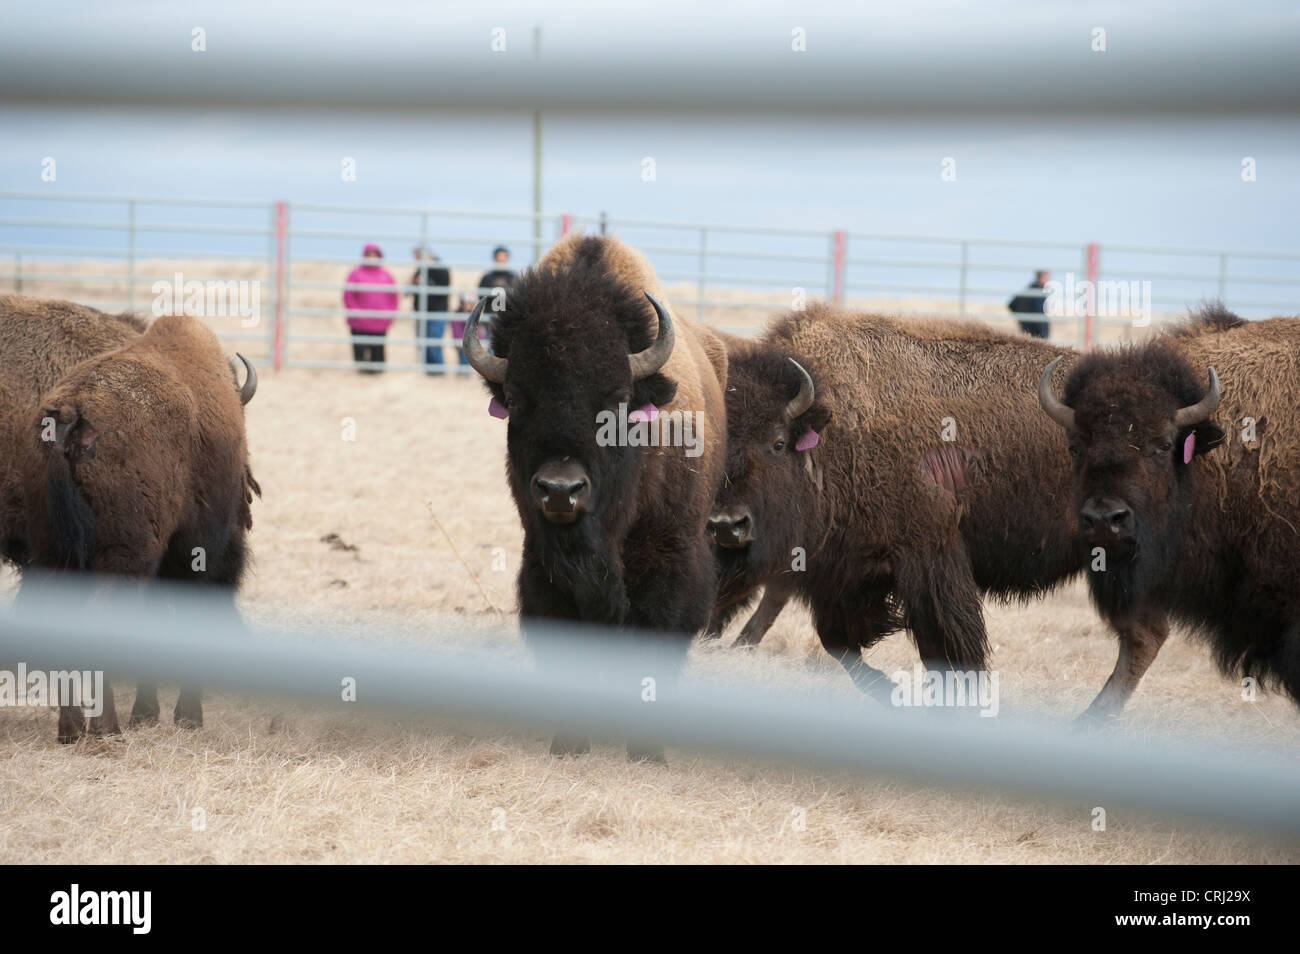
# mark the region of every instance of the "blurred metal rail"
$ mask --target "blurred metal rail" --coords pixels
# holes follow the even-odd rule
[[[570,730],[608,738],[651,738],[700,752],[893,778],[963,790],[1050,798],[1076,808],[1084,831],[1095,807],[1105,808],[1113,824],[1120,806],[1299,839],[1300,835],[1300,767],[1291,748],[1268,753],[1232,751],[1230,744],[1195,743],[1145,733],[1139,743],[1111,732],[1083,734],[1052,725],[1052,719],[1004,713],[995,718],[912,709],[892,710],[857,696],[734,680],[672,679],[650,641],[636,642],[624,633],[551,630],[541,667],[521,652],[503,651],[501,634],[477,633],[490,649],[418,646],[369,631],[363,641],[320,632],[308,639],[265,628],[245,628],[230,609],[183,588],[140,590],[111,597],[64,585],[22,593],[15,606],[0,613],[0,659],[34,668],[91,669],[199,684],[207,688],[295,697],[341,715],[364,709],[485,722],[517,729]],[[643,677],[659,679],[658,701],[642,701]],[[354,679],[356,702],[343,702],[343,680]]]

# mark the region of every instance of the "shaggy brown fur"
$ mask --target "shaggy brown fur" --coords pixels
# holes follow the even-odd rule
[[[1062,399],[1076,414],[1070,443],[1076,456],[1075,508],[1097,501],[1128,515],[1125,527],[1093,526],[1082,537],[1105,552],[1106,564],[1088,573],[1093,597],[1103,615],[1116,626],[1143,626],[1149,633],[1146,646],[1128,664],[1133,685],[1156,654],[1168,630],[1168,617],[1191,627],[1208,641],[1223,672],[1281,686],[1300,704],[1300,436],[1292,421],[1300,402],[1300,318],[1245,322],[1215,304],[1150,343],[1091,354],[1070,375]],[[1175,428],[1176,409],[1197,403],[1205,393],[1210,366],[1219,374],[1222,398],[1215,414],[1197,425]],[[1195,456],[1184,464],[1184,446],[1192,434]]]
[[[123,345],[145,331],[145,323],[131,316],[113,316],[69,302],[16,295],[0,295],[0,557],[21,565],[27,557],[26,533],[22,512],[19,456],[26,450],[26,442],[17,443],[16,430],[25,428],[27,415],[42,395],[75,365],[85,359]]]
[[[728,384],[728,461],[718,512],[746,506],[753,519],[753,539],[743,550],[719,548],[724,592],[739,579],[755,584],[779,572],[810,605],[823,646],[846,666],[861,687],[881,692],[880,674],[860,664],[860,650],[903,624],[911,630],[923,659],[944,667],[983,668],[988,654],[980,601],[981,591],[1005,598],[1034,598],[1079,571],[1063,434],[1038,408],[1034,389],[1043,365],[1068,350],[972,324],[907,320],[851,313],[820,305],[778,318],[758,341],[731,345]],[[794,357],[814,378],[817,400],[806,413],[786,424],[781,412],[801,381],[788,357]],[[794,442],[811,427],[821,440],[812,450],[796,451]]]
[[[245,565],[245,533],[251,526],[251,495],[261,492],[249,469],[242,408],[233,371],[214,334],[192,317],[168,316],[157,319],[145,333],[124,346],[78,365],[44,397],[28,423],[29,464],[23,480],[33,566],[45,570],[83,570],[126,577],[189,580],[213,584],[234,591]],[[201,724],[201,708],[197,688],[186,687],[176,708],[178,723]],[[148,686],[138,696],[133,719],[157,718],[157,695]],[[60,718],[61,739],[79,735],[78,712]],[[115,731],[115,716],[105,711],[103,731]]]
[[[519,581],[520,607],[526,634],[531,620],[557,618],[636,628],[680,636],[666,647],[669,671],[679,666],[691,636],[704,626],[713,600],[716,575],[704,525],[721,475],[725,441],[725,349],[713,334],[674,313],[646,259],[617,239],[570,234],[508,289],[505,309],[493,318],[492,345],[496,355],[510,359],[505,384],[488,384],[493,394],[509,408],[507,475],[526,535]],[[701,455],[689,457],[680,446],[602,446],[597,440],[598,416],[623,404],[633,411],[650,402],[662,413],[700,412]],[[579,521],[561,525],[544,519],[532,496],[533,477],[559,460],[581,469],[589,491],[589,506]],[[645,292],[661,301],[673,317],[675,347],[660,371],[633,382],[627,356],[645,349],[658,337],[658,322]],[[555,752],[583,751],[586,740],[556,740]],[[629,745],[629,754],[657,757],[658,747]]]
[[[17,295],[0,295],[0,381],[7,385],[13,399],[30,406],[72,367],[87,358],[121,346],[145,331],[146,323],[132,315],[113,316],[72,302]]]

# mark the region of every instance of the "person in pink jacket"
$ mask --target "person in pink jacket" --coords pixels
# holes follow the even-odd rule
[[[346,287],[343,295],[346,317],[353,339],[354,358],[363,373],[379,373],[385,360],[383,337],[392,323],[393,318],[374,315],[373,312],[397,312],[399,305],[398,292],[374,288],[357,289]],[[383,255],[379,246],[372,243],[365,246],[363,252],[365,263],[352,270],[346,279],[347,286],[360,285],[395,285],[394,277],[381,265]]]

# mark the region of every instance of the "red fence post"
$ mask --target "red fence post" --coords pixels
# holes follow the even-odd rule
[[[1092,346],[1094,335],[1094,322],[1098,266],[1098,243],[1092,242],[1087,245],[1087,278],[1089,286],[1085,316],[1084,339],[1084,349],[1088,350]]]
[[[833,271],[832,294],[833,302],[838,305],[843,303],[844,289],[845,249],[846,245],[845,232],[837,229],[833,234]]]
[[[571,230],[572,224],[572,215],[568,213],[564,213],[561,217],[561,235],[567,234]]]
[[[288,220],[288,205],[286,201],[277,201],[275,220],[276,243],[275,300],[274,318],[273,367],[277,372],[283,368],[285,354],[285,330],[284,325],[285,303],[285,260]]]

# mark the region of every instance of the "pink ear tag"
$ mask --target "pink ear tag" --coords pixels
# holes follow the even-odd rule
[[[795,449],[800,452],[809,450],[817,446],[819,442],[819,434],[814,430],[810,428],[798,438],[795,445]]]
[[[640,408],[634,410],[628,414],[628,421],[634,423],[655,421],[659,415],[659,409],[652,403],[648,403]]]
[[[500,419],[506,419],[509,415],[508,407],[504,406],[495,396],[491,398],[488,409],[491,416]]]
[[[1183,459],[1185,464],[1189,463],[1193,457],[1195,452],[1195,432],[1193,431],[1187,435],[1183,447]]]

